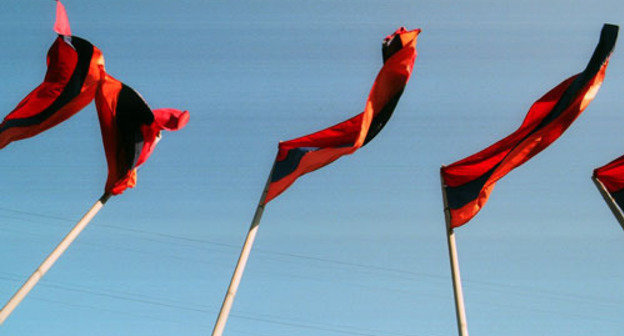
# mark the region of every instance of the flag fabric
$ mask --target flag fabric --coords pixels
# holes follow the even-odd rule
[[[447,166],[441,167],[441,176],[443,180],[445,196],[451,219],[450,227],[458,227],[466,223],[477,214],[486,202],[497,181],[509,172],[522,164],[544,149],[558,138],[580,114],[594,98],[603,81],[608,62],[617,38],[618,26],[605,24],[602,29],[600,40],[586,68],[580,73],[567,79],[546,94],[533,104],[519,129],[510,135],[480,152]]]
[[[624,209],[624,155],[607,164],[594,170],[593,175],[594,178],[600,181],[616,203],[620,209]]]
[[[67,14],[65,8],[61,2],[57,0],[56,13],[56,18],[53,30],[60,35],[71,36],[71,30]]]
[[[86,106],[93,100],[100,77],[100,73],[104,68],[104,59],[99,49],[86,40],[72,35],[63,5],[57,1],[57,17],[54,29],[59,35],[49,50],[47,56],[47,71],[43,82],[28,95],[8,114],[0,125],[0,149],[12,142],[34,136],[66,120]]]
[[[133,89],[105,73],[98,88],[95,98],[108,168],[108,176],[105,187],[105,192],[115,195],[123,193],[124,189],[134,187],[136,183],[136,169],[150,156],[161,136],[161,130],[175,131],[184,127],[189,119],[189,112],[172,109],[161,109],[151,110],[142,97]]]
[[[345,121],[321,131],[298,138],[280,143],[265,200],[265,205],[284,191],[300,176],[320,168],[334,161],[344,155],[350,154],[373,139],[384,126],[391,116],[410,77],[416,56],[416,42],[420,29],[408,31],[403,26],[394,33],[386,37],[382,44],[383,65],[376,78],[369,95],[363,112]]]

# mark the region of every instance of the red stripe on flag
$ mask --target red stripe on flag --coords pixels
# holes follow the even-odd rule
[[[54,26],[54,31],[61,35],[71,36],[71,30],[67,14],[65,8],[61,2],[57,0],[56,13],[56,18]]]

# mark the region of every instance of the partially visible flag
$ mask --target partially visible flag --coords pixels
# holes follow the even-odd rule
[[[607,164],[594,170],[593,177],[598,180],[602,184],[619,207],[621,212],[624,207],[624,155]]]
[[[485,149],[471,156],[447,166],[443,166],[441,170],[447,202],[451,217],[451,228],[463,225],[476,215],[485,204],[496,182],[510,171],[519,166],[547,147],[562,134],[594,98],[603,81],[610,56],[614,48],[618,32],[618,26],[605,24],[602,29],[600,40],[587,66],[584,71],[564,81],[533,104],[519,129],[505,138]]]
[[[334,161],[343,155],[350,154],[373,139],[384,126],[391,116],[410,77],[416,56],[416,42],[420,29],[408,31],[402,27],[394,33],[386,37],[382,44],[382,53],[384,64],[376,78],[366,103],[364,112],[343,122],[318,132],[295,139],[279,143],[279,148],[265,201],[267,203],[287,189],[300,176],[320,168]]]
[[[71,35],[69,24],[63,5],[57,1],[57,16],[54,30],[60,34],[49,50],[47,56],[47,62],[48,68],[43,82],[19,103],[13,111],[8,114],[0,125],[0,149],[14,141],[34,136],[64,121],[82,109],[92,101],[100,78],[100,74],[104,67],[104,59],[99,49],[84,39]]]
[[[105,187],[105,191],[114,195],[121,194],[125,189],[134,187],[136,183],[136,169],[150,156],[161,136],[161,130],[175,131],[184,127],[189,119],[189,112],[172,109],[161,109],[151,110],[145,101],[135,90],[112,77],[108,74],[103,73],[102,83],[98,88],[95,99],[108,167],[108,176]]]

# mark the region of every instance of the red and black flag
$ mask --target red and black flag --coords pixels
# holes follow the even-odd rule
[[[375,137],[389,120],[410,77],[416,56],[416,42],[420,29],[408,31],[402,27],[394,33],[386,37],[382,44],[383,65],[376,78],[367,100],[364,111],[356,116],[338,124],[318,132],[291,140],[279,143],[279,149],[265,200],[266,204],[287,189],[300,176],[320,168],[334,161],[340,157],[352,153]]]
[[[593,173],[593,179],[599,183],[599,189],[609,194],[604,196],[608,203],[615,203],[619,209],[614,209],[613,204],[609,204],[619,221],[624,219],[622,211],[624,208],[624,156],[622,156],[602,167],[595,169]],[[623,228],[624,226],[624,222],[622,222]]]
[[[100,78],[100,74],[104,67],[104,60],[100,50],[84,39],[71,35],[70,27],[63,5],[57,1],[57,14],[54,29],[59,35],[49,50],[47,56],[47,71],[43,82],[19,103],[13,111],[8,114],[0,125],[0,149],[14,141],[34,136],[64,121],[82,109],[92,101]]]
[[[485,149],[471,156],[447,166],[442,166],[441,171],[447,203],[451,217],[451,227],[457,227],[466,223],[479,212],[486,202],[497,181],[509,172],[522,164],[543,150],[558,138],[580,114],[594,98],[603,81],[610,56],[614,48],[618,32],[618,26],[605,24],[602,29],[600,40],[587,66],[584,71],[564,81],[546,94],[533,104],[519,129],[505,138]]]
[[[108,167],[108,176],[104,191],[115,195],[123,193],[124,189],[134,187],[136,183],[136,168],[147,160],[161,137],[161,130],[175,131],[184,127],[189,119],[189,112],[172,109],[161,109],[151,110],[141,95],[131,88],[107,74],[103,74],[102,80],[95,97],[99,120]]]

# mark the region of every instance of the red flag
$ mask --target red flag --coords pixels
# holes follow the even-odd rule
[[[463,225],[476,215],[485,204],[496,182],[510,171],[519,166],[543,150],[558,138],[580,114],[594,98],[603,81],[609,58],[617,38],[618,26],[604,24],[599,42],[587,66],[584,71],[564,81],[533,104],[519,129],[510,135],[480,152],[448,166],[443,166],[441,170],[447,202],[451,216],[451,227],[457,227]]]
[[[334,161],[344,155],[350,154],[373,139],[390,118],[410,77],[416,56],[416,42],[420,29],[409,31],[402,27],[394,33],[385,38],[382,45],[382,51],[384,64],[376,78],[366,103],[364,111],[356,116],[343,122],[318,132],[295,139],[279,143],[279,149],[265,200],[266,204],[287,189],[300,176],[320,168]]]
[[[624,155],[607,164],[594,170],[593,177],[599,180],[604,186],[620,208],[620,209],[624,209]]]
[[[43,82],[19,103],[13,111],[8,114],[0,125],[0,149],[14,141],[34,136],[64,121],[82,109],[93,100],[100,77],[100,73],[104,68],[104,60],[100,50],[87,41],[71,35],[68,21],[62,4],[58,1],[57,8],[57,18],[54,29],[59,33],[68,34],[59,36],[48,51],[47,59],[48,68]]]
[[[175,131],[184,127],[189,119],[189,112],[172,109],[158,109],[152,111],[142,97],[136,91],[107,74],[103,74],[102,82],[97,91],[95,99],[108,166],[108,178],[104,190],[115,195],[123,193],[124,189],[134,187],[136,183],[136,169],[147,159],[154,149],[161,136],[161,130]]]

